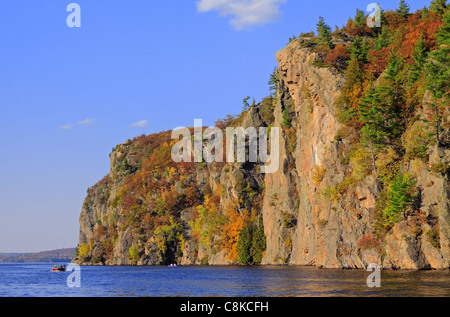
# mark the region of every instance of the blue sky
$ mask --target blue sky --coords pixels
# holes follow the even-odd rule
[[[267,81],[276,64],[275,53],[286,46],[289,37],[313,30],[320,15],[331,27],[344,25],[357,8],[365,9],[371,1],[234,0],[97,0],[59,1],[51,0],[11,0],[2,2],[2,17],[0,21],[0,136],[1,144],[0,167],[0,252],[30,252],[76,246],[78,239],[78,218],[87,189],[109,172],[109,154],[114,146],[136,136],[194,124],[194,118],[202,118],[205,125],[212,125],[217,118],[241,112],[243,98],[250,95],[258,101],[269,94]],[[75,1],[81,6],[81,28],[68,28],[66,6]],[[413,11],[428,5],[430,1],[408,1]],[[382,8],[395,8],[399,1],[381,1]]]

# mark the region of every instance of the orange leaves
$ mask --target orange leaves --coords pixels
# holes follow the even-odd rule
[[[222,245],[223,249],[227,251],[227,258],[232,261],[238,261],[238,249],[237,245],[240,234],[245,225],[245,219],[241,215],[237,209],[235,204],[228,204],[226,210],[226,214],[228,218],[228,222],[225,225],[223,231],[223,236]]]
[[[362,26],[355,26],[355,23],[350,21],[349,22],[347,25],[347,34],[351,36],[372,36],[374,33],[372,29],[366,25]]]
[[[128,213],[133,206],[135,205],[136,201],[136,197],[130,194],[128,194],[123,200],[122,205],[126,213]]]
[[[191,187],[187,188],[184,194],[185,194],[185,206],[188,207],[192,207],[198,205],[200,201],[200,195],[197,188],[193,186],[189,186]]]
[[[369,53],[369,58],[370,62],[366,67],[367,69],[377,77],[381,75],[381,74],[387,66],[388,65],[388,61],[390,56],[389,53],[392,49],[392,47],[388,47],[384,48],[381,48],[383,49],[377,51],[373,51]]]
[[[376,249],[379,247],[379,243],[377,239],[374,237],[370,235],[365,235],[367,236],[363,236],[357,243],[358,248],[362,249],[360,250],[365,250]]]
[[[106,231],[103,225],[97,225],[96,229],[94,231],[94,238],[96,241],[100,241],[102,237],[106,234]]]
[[[399,48],[399,56],[410,59],[416,44],[419,39],[420,35],[422,35],[425,46],[427,50],[434,49],[436,42],[435,34],[437,33],[442,23],[438,15],[434,14],[430,12],[424,19],[419,19],[417,14],[413,15],[410,17],[406,26],[407,32],[404,37]]]
[[[325,59],[325,62],[330,65],[334,66],[339,69],[345,69],[347,66],[347,61],[350,57],[350,53],[348,48],[344,45],[343,44],[339,44],[329,53],[328,53]]]

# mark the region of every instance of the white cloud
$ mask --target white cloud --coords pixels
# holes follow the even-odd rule
[[[252,27],[250,26],[265,24],[273,22],[277,20],[281,17],[281,13],[279,9],[280,4],[284,3],[288,0],[200,0],[196,2],[198,12],[202,12],[217,11],[222,16],[232,16],[230,23],[235,29],[240,30]]]
[[[69,130],[74,126],[71,124],[67,124],[62,126],[61,125],[60,129],[65,130]]]
[[[78,125],[88,125],[93,123],[94,121],[95,120],[91,118],[87,118],[87,119],[80,121],[77,122]]]
[[[131,124],[131,127],[139,128],[143,128],[143,127],[147,126],[148,122],[148,120],[141,120],[143,121],[139,121]]]

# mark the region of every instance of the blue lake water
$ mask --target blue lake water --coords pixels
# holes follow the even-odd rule
[[[215,267],[211,266],[170,268],[166,267],[81,267],[81,288],[71,288],[67,287],[67,279],[72,272],[51,272],[52,264],[0,264],[0,297],[90,297],[135,296],[168,297],[176,296],[199,297],[212,296],[231,297],[291,297],[314,296],[450,296],[450,271],[381,271],[381,288],[368,288],[366,280],[370,273],[362,270],[327,270],[308,267]]]

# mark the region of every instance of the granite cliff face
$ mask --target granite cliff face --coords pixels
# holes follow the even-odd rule
[[[265,238],[265,248],[258,263],[266,265],[311,265],[329,268],[364,268],[371,263],[377,263],[386,268],[404,269],[449,268],[450,254],[450,193],[448,172],[436,173],[430,168],[439,164],[450,164],[450,152],[448,148],[435,146],[430,149],[427,161],[418,161],[402,167],[416,177],[420,196],[420,213],[405,212],[401,219],[381,238],[375,237],[377,199],[381,196],[381,184],[373,174],[362,176],[358,182],[345,182],[355,173],[353,164],[346,159],[354,140],[351,135],[342,134],[342,125],[338,122],[335,104],[345,82],[344,74],[331,67],[317,67],[314,62],[319,56],[303,45],[303,38],[291,43],[276,55],[279,65],[277,73],[277,95],[274,103],[263,102],[253,106],[241,116],[238,125],[245,127],[279,127],[281,132],[280,167],[276,173],[263,175],[256,164],[193,164],[189,166],[169,166],[165,173],[153,174],[146,186],[153,188],[155,184],[170,189],[162,195],[174,194],[164,202],[177,201],[170,209],[171,219],[178,219],[179,228],[171,239],[159,227],[155,219],[163,217],[165,207],[158,205],[160,195],[155,190],[147,189],[148,195],[136,194],[134,198],[126,196],[122,187],[135,188],[126,178],[148,168],[142,162],[143,152],[151,154],[153,166],[159,166],[153,154],[158,147],[151,145],[140,146],[141,139],[130,141],[115,148],[111,154],[111,171],[107,177],[89,190],[81,212],[78,263],[116,265],[154,265],[171,263],[224,265],[237,263],[237,257],[230,256],[234,249],[225,247],[224,237],[228,231],[226,224],[213,223],[221,230],[208,230],[208,244],[201,242],[202,235],[194,232],[195,223],[199,216],[199,206],[204,206],[210,214],[204,199],[213,192],[216,196],[217,217],[229,214],[230,205],[238,216],[246,212],[254,219],[262,219]],[[128,200],[139,200],[140,209],[127,208]],[[175,223],[161,220],[163,228],[176,228]],[[158,137],[170,146],[170,132]],[[444,126],[448,134],[449,111],[445,113]],[[289,113],[290,127],[284,125],[285,113]],[[406,133],[414,134],[415,125],[411,125]],[[206,220],[200,224],[205,228],[209,225]]]
[[[417,269],[449,267],[449,230],[450,192],[448,176],[432,174],[428,168],[439,162],[448,162],[450,151],[434,147],[431,151],[429,163],[406,167],[419,178],[417,185],[421,190],[421,210],[425,219],[419,224],[418,215],[408,215],[393,227],[382,242],[376,240],[373,235],[375,221],[374,216],[377,199],[380,195],[380,184],[374,176],[370,175],[341,192],[337,190],[354,168],[342,161],[351,146],[352,138],[339,138],[341,126],[336,118],[336,102],[345,77],[331,68],[318,68],[312,65],[317,56],[306,49],[301,49],[301,41],[296,41],[278,53],[281,98],[275,110],[275,125],[281,126],[283,108],[288,107],[293,119],[293,131],[286,132],[281,147],[280,169],[277,173],[266,175],[266,189],[263,208],[264,222],[267,238],[267,249],[263,264],[285,263],[299,265],[313,265],[329,268],[364,268],[371,263],[379,263],[385,268]],[[433,247],[427,234],[435,226],[440,226],[440,249]],[[294,219],[295,226],[285,226],[286,218]]]

